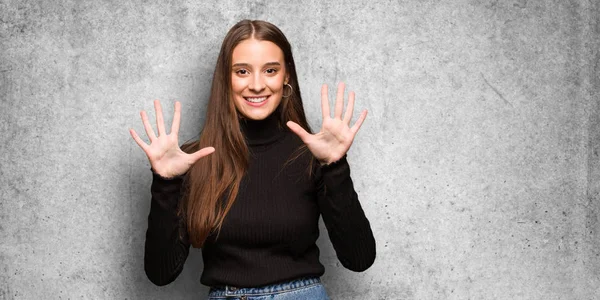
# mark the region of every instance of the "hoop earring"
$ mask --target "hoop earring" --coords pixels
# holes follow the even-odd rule
[[[284,89],[286,85],[287,86],[290,88],[290,93],[287,95],[283,95],[282,93],[282,97],[286,98],[292,95],[293,94],[293,90],[292,86],[287,83],[285,84],[284,85]]]

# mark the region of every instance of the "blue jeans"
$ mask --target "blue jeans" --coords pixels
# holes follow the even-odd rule
[[[266,286],[251,288],[239,288],[228,286],[211,288],[208,297],[209,300],[268,300],[303,300],[307,299],[314,300],[329,300],[326,291],[319,278],[304,278]]]

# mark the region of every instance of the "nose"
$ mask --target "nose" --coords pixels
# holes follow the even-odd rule
[[[260,92],[265,89],[266,85],[263,77],[261,73],[260,72],[256,72],[252,77],[252,78],[249,85],[249,89],[254,92]]]

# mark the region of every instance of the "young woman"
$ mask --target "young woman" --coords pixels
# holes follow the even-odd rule
[[[154,133],[145,111],[140,112],[151,145],[147,145],[131,128],[132,137],[148,156],[153,172],[152,195],[145,249],[145,270],[149,279],[158,286],[173,282],[182,270],[191,245],[202,249],[204,264],[201,283],[211,287],[208,299],[329,299],[318,278],[325,272],[315,243],[319,235],[318,220],[322,217],[339,260],[348,270],[363,271],[370,267],[375,259],[375,242],[369,223],[362,209],[353,186],[346,154],[367,113],[363,111],[355,124],[351,125],[355,95],[350,91],[347,106],[344,112],[344,84],[339,84],[332,118],[330,110],[327,85],[322,85],[321,100],[323,119],[321,131],[313,135],[305,116],[291,48],[286,38],[278,28],[268,22],[243,20],[232,27],[223,41],[215,69],[205,123],[198,141],[179,147],[178,140],[181,106],[177,101],[170,134],[166,132],[160,102],[154,101],[158,134]]]

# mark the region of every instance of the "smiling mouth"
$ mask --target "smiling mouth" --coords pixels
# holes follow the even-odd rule
[[[244,97],[245,100],[252,103],[260,103],[266,101],[269,96],[261,96],[259,97]]]

